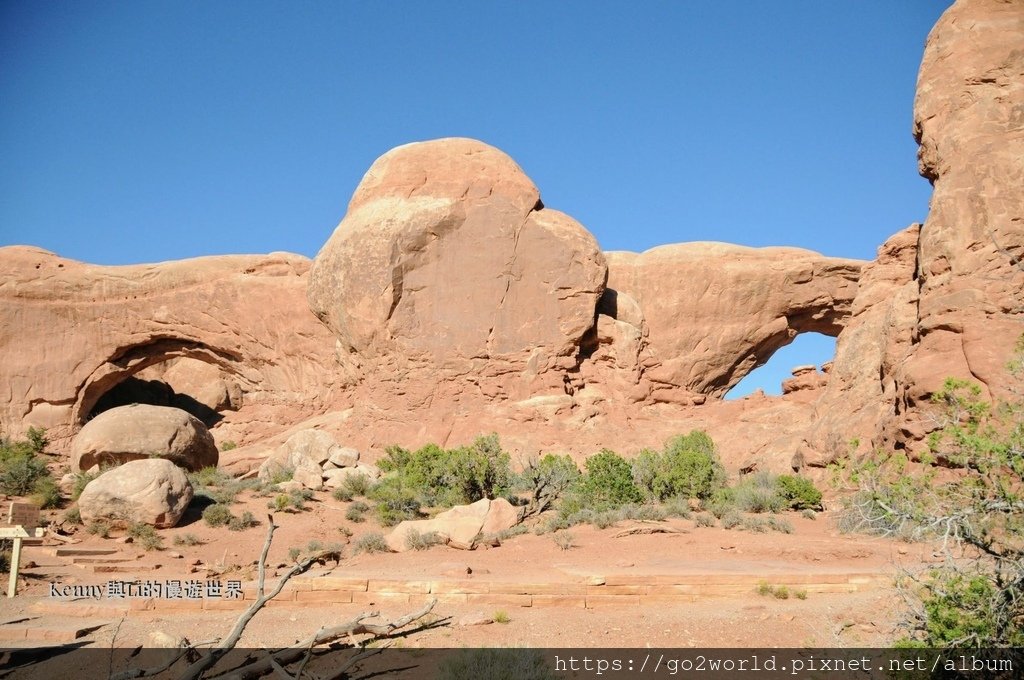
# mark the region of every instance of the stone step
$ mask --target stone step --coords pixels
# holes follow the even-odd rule
[[[41,618],[31,618],[31,619],[0,625],[0,640],[11,641],[62,642],[72,642],[86,636],[110,623],[109,621],[70,622],[63,619],[58,621],[48,620]]]
[[[73,566],[86,571],[97,574],[124,573],[135,573],[139,571],[139,567],[133,563],[131,566],[126,565],[110,564],[82,564],[75,561]]]
[[[121,552],[115,548],[104,548],[68,547],[64,547],[57,547],[52,549],[51,554],[57,557],[75,557],[88,556],[111,555]]]
[[[72,559],[72,564],[76,565],[95,564],[111,564],[137,561],[134,558],[122,556],[100,556],[98,557],[76,557]]]
[[[131,610],[131,600],[112,600],[85,598],[73,600],[66,600],[51,598],[34,603],[30,608],[34,612],[62,617],[63,621],[69,618],[90,618],[113,619],[127,616]]]

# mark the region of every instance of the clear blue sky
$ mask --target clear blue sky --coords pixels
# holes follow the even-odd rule
[[[108,264],[147,262],[211,254],[291,251],[313,256],[340,220],[354,187],[376,156],[401,143],[447,136],[477,137],[510,153],[539,186],[546,205],[568,212],[592,231],[605,249],[642,250],[671,241],[718,240],[751,245],[799,245],[831,255],[870,258],[887,235],[925,217],[930,186],[917,175],[911,112],[917,70],[926,33],[949,3],[945,0],[679,0],[671,2],[218,2],[0,1],[0,244],[31,243],[80,260]]]

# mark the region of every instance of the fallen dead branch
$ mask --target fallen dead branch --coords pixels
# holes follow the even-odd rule
[[[165,673],[183,658],[195,659],[178,678],[181,680],[198,680],[226,654],[236,647],[246,627],[259,610],[278,595],[291,578],[305,572],[313,565],[336,557],[336,551],[323,550],[305,557],[279,578],[275,586],[268,593],[265,587],[267,560],[276,527],[272,515],[268,515],[268,530],[259,561],[256,599],[239,617],[227,637],[216,648],[200,650],[194,645],[188,644],[158,667],[132,669],[109,676],[109,680],[129,680],[150,677]],[[366,612],[345,623],[321,629],[289,649],[283,650],[234,669],[222,677],[241,678],[253,678],[274,670],[278,675],[291,677],[283,666],[302,657],[306,657],[296,676],[300,676],[315,646],[329,643],[346,636],[355,643],[355,636],[370,635],[368,641],[387,636],[427,615],[437,603],[433,599],[421,609],[393,621],[374,623],[366,620],[379,616],[379,612]],[[343,666],[347,669],[359,660],[371,655],[364,652],[355,655]]]
[[[689,533],[685,530],[679,529],[667,526],[647,525],[643,526],[636,526],[627,528],[617,532],[613,536],[613,538],[619,538],[634,535],[669,534],[680,534]]]

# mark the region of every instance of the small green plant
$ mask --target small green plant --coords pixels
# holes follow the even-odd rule
[[[814,510],[809,508],[801,511],[801,517],[811,520],[816,520],[818,513]]]
[[[74,525],[82,525],[82,520],[79,507],[73,507],[64,512],[63,518],[65,522]]]
[[[345,515],[346,519],[355,523],[361,523],[365,521],[365,516],[370,508],[369,505],[361,501],[355,501],[348,506]]]
[[[236,449],[238,445],[235,441],[231,440],[225,440],[221,446],[221,451],[226,452]]]
[[[288,501],[290,506],[296,511],[302,511],[306,509],[305,503],[314,497],[314,493],[308,489],[297,489],[289,492],[288,495]]]
[[[129,525],[127,529],[127,535],[132,538],[134,542],[142,547],[146,551],[158,550],[163,548],[163,539],[157,533],[153,526],[147,524],[135,522]]]
[[[767,596],[772,594],[773,588],[766,580],[762,580],[758,583],[756,591],[759,595],[763,596]]]
[[[361,473],[350,474],[345,477],[340,488],[344,489],[353,497],[365,496],[368,492],[372,485],[369,478],[365,473]]]
[[[502,610],[496,610],[492,616],[492,620],[496,623],[501,624],[508,624],[511,620],[509,615],[506,611]]]
[[[358,537],[353,544],[353,554],[366,553],[374,553],[389,552],[390,550],[382,534],[378,532],[369,532]]]
[[[302,553],[301,549],[297,547],[293,547],[289,549],[288,554],[289,558],[292,562],[296,562]]]
[[[802,600],[806,600],[808,595],[807,591],[803,589],[797,589],[793,591],[793,596],[797,599]]]
[[[42,454],[50,442],[47,436],[47,432],[45,428],[37,428],[31,425],[26,434],[26,438],[33,454]]]
[[[208,526],[213,527],[227,526],[234,518],[228,506],[221,504],[213,504],[205,508],[202,513],[202,517]]]
[[[773,596],[777,599],[788,599],[790,594],[788,588],[784,585],[780,585],[774,589]]]
[[[758,585],[756,591],[760,596],[770,596],[775,598],[784,600],[790,598],[790,591],[788,587],[784,585],[775,586],[771,585],[766,581],[761,580]],[[804,596],[798,599],[806,599],[806,591],[802,591]]]
[[[561,550],[566,551],[570,550],[572,548],[576,547],[575,537],[571,532],[565,531],[559,531],[554,534],[553,539],[555,543]]]
[[[290,497],[286,494],[279,494],[274,497],[272,501],[268,502],[267,507],[278,512],[284,512],[290,505]]]
[[[739,526],[742,530],[754,533],[763,533],[767,532],[769,527],[767,522],[761,518],[748,516],[742,518],[740,521]],[[723,517],[723,526],[725,521]]]
[[[99,473],[79,472],[75,474],[75,478],[71,494],[71,499],[76,502],[87,485],[101,474],[103,470]]]
[[[352,501],[354,497],[350,490],[343,485],[337,488],[332,491],[332,498],[337,501],[344,502]]]
[[[292,480],[294,473],[294,468],[286,467],[282,468],[277,468],[272,472],[268,481],[270,486],[284,483]]]
[[[517,524],[517,525],[501,531],[496,534],[496,537],[501,543],[517,536],[522,535],[528,532],[528,528],[523,524]]]
[[[770,517],[765,520],[767,528],[773,531],[787,534],[791,534],[794,530],[792,524],[786,519],[778,517]]]
[[[240,517],[236,517],[232,516],[227,525],[229,530],[234,531],[242,531],[246,529],[258,526],[260,523],[250,511],[244,511]]]
[[[174,538],[173,543],[176,546],[193,546],[202,545],[203,543],[198,537],[191,533],[187,533],[183,535],[179,535]]]

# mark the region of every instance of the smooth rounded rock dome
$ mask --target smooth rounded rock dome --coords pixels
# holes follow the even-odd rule
[[[100,520],[119,526],[126,526],[136,523],[148,524],[157,528],[168,528],[177,525],[192,499],[194,492],[185,472],[168,460],[152,459],[131,461],[104,473],[87,485],[80,496],[78,502],[82,520],[87,524]]]

